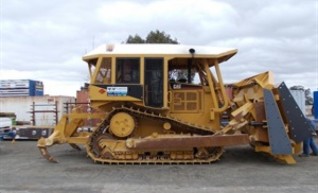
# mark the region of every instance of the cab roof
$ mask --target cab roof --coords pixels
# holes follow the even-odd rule
[[[237,49],[231,48],[225,48],[206,46],[191,45],[173,44],[104,44],[91,51],[83,56],[83,60],[87,61],[88,60],[102,56],[109,57],[114,56],[125,57],[142,55],[143,56],[152,56],[163,57],[167,56],[176,57],[187,57],[187,58],[191,57],[190,49],[194,49],[194,58],[201,58],[218,59],[219,62],[225,61],[237,53]]]

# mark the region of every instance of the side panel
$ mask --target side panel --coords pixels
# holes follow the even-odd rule
[[[290,137],[298,143],[311,136],[311,131],[309,123],[306,119],[305,115],[303,113],[297,104],[284,82],[279,85],[278,89],[284,113],[287,119],[287,121],[289,125],[291,134]]]
[[[263,90],[264,94],[264,100],[266,116],[268,126],[269,140],[272,153],[273,154],[281,154],[285,155],[288,154],[292,154],[292,148],[287,134],[285,130],[285,126],[273,94],[271,90],[265,89]]]
[[[210,91],[205,91],[201,86],[193,85],[177,85],[178,89],[171,89],[169,95],[170,93],[170,101],[171,99],[170,108],[171,116],[192,124],[198,125],[209,128],[214,131],[221,129],[220,124],[220,114],[218,113],[215,114],[214,120],[211,120],[210,113],[212,106],[211,96]],[[177,86],[176,85],[172,85],[172,88]]]

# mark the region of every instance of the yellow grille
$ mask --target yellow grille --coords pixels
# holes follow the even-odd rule
[[[187,100],[197,100],[197,94],[199,93],[195,92],[188,92],[187,95]]]
[[[180,104],[175,104],[174,106],[174,110],[177,111],[181,111],[185,110],[185,103],[178,103]]]
[[[197,112],[201,110],[202,108],[202,102],[201,100],[202,94],[200,90],[190,90],[192,91],[186,90],[188,91],[174,91],[173,96],[173,107],[172,111],[177,112]]]
[[[195,102],[190,102],[188,103],[187,104],[187,110],[190,111],[197,110],[197,103]]]

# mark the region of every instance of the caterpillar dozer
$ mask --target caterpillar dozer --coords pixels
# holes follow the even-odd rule
[[[219,160],[224,151],[224,147],[237,145],[248,144],[257,152],[264,152],[282,162],[289,164],[296,163],[293,156],[299,153],[302,141],[310,135],[309,124],[293,98],[284,82],[275,86],[273,76],[270,71],[258,74],[235,83],[225,84],[221,73],[220,64],[228,60],[237,53],[237,49],[202,46],[174,45],[169,44],[108,44],[99,47],[83,56],[83,60],[88,64],[90,77],[90,81],[88,89],[90,104],[88,111],[83,111],[78,107],[74,108],[71,113],[64,115],[48,138],[40,138],[37,145],[43,157],[52,162],[58,162],[49,153],[47,148],[55,144],[62,144],[67,143],[78,150],[80,144],[86,148],[87,154],[94,162],[105,164],[197,164],[210,163]],[[96,125],[90,125],[91,130],[82,129],[91,120],[95,120]]]

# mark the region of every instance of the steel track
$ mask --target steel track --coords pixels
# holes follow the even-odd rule
[[[200,159],[197,158],[193,159],[179,159],[181,160],[170,159],[165,156],[165,157],[156,156],[151,158],[144,158],[148,156],[143,155],[139,155],[138,159],[131,160],[127,160],[112,158],[105,158],[102,154],[104,148],[99,145],[99,141],[103,139],[102,135],[109,139],[108,128],[112,116],[119,112],[125,112],[130,114],[135,118],[146,118],[151,119],[158,122],[169,122],[172,126],[171,128],[179,132],[195,134],[202,135],[209,135],[213,134],[212,128],[203,127],[196,125],[192,125],[188,123],[183,122],[172,117],[164,116],[158,113],[152,112],[146,110],[141,107],[125,106],[114,108],[92,134],[89,139],[89,142],[87,146],[87,152],[89,157],[95,162],[103,164],[163,164],[208,164],[216,161],[220,158],[223,153],[223,147],[217,147],[213,148],[213,152],[209,154],[208,158]]]

